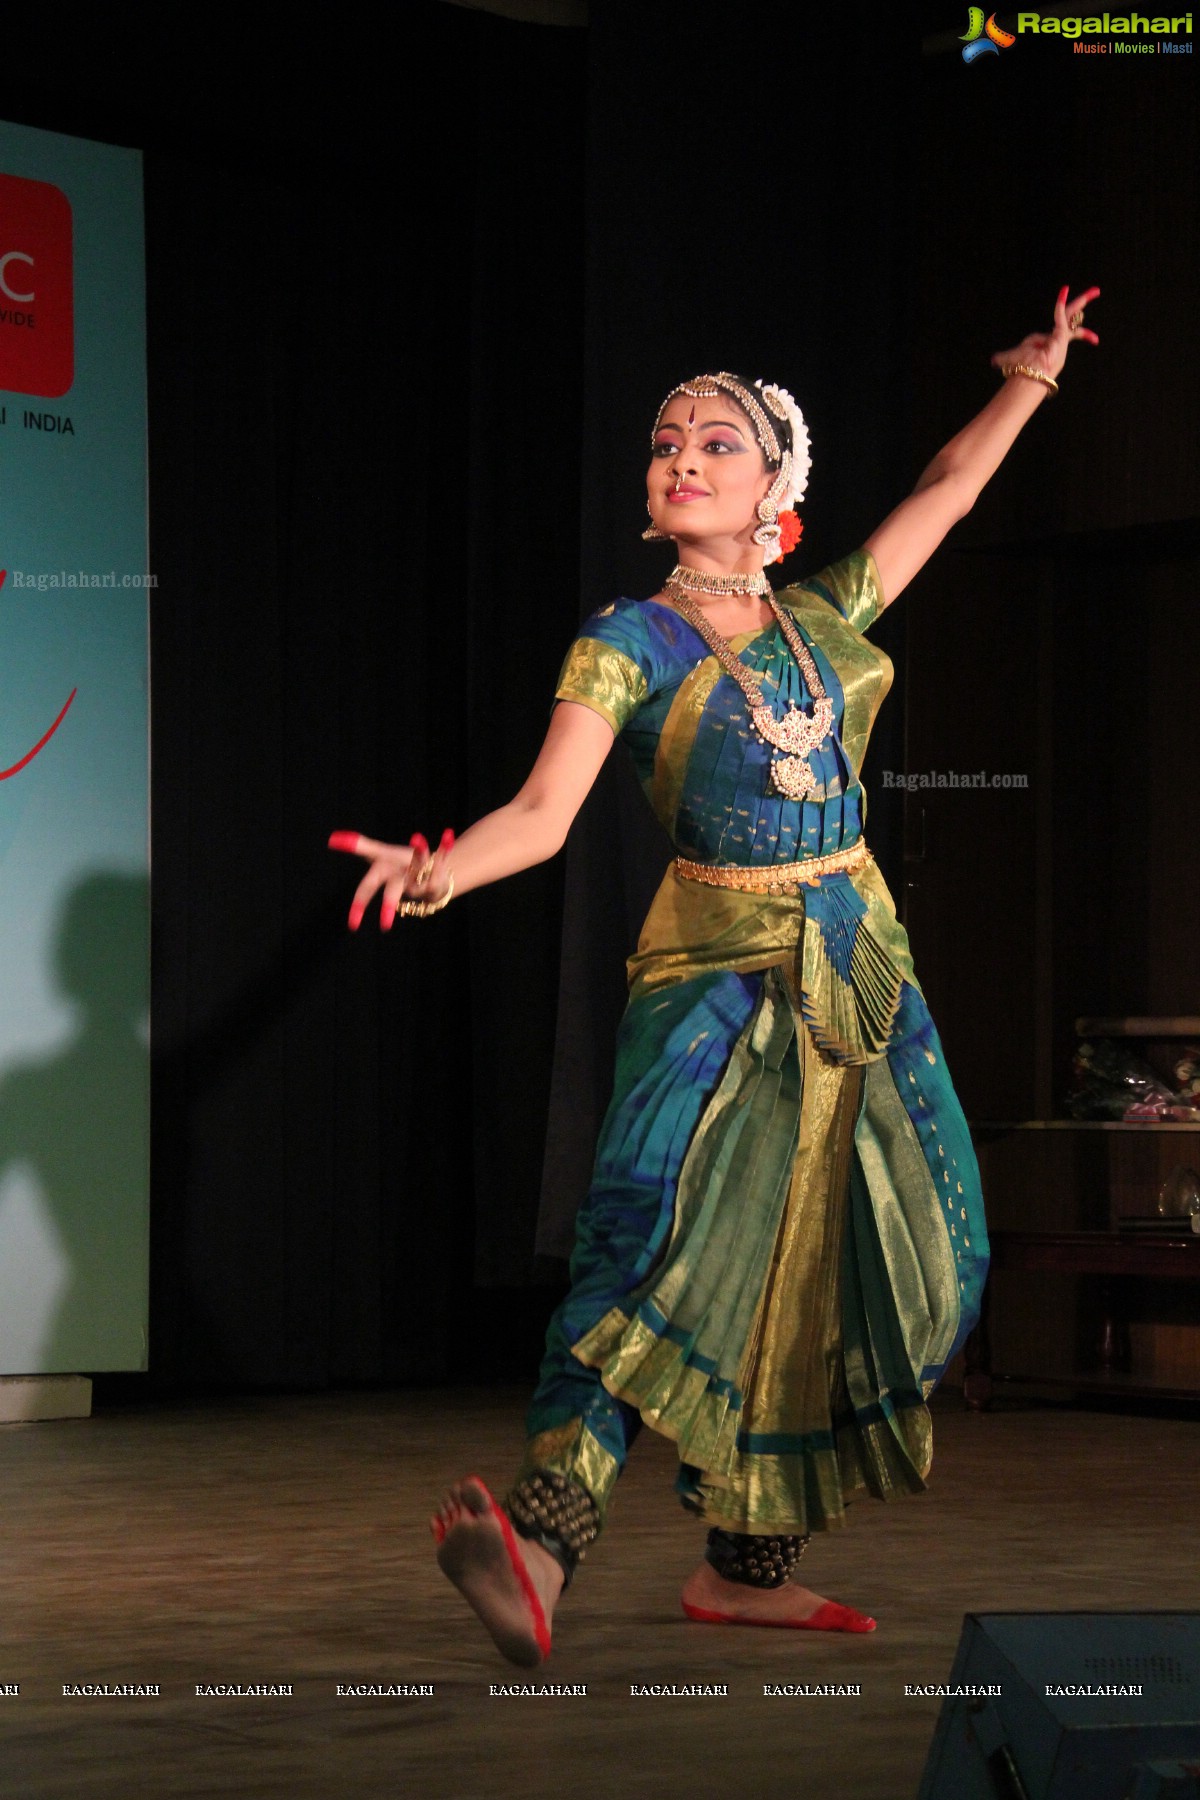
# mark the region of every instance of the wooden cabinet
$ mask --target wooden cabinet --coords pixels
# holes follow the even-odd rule
[[[1125,1223],[1130,1214],[1152,1215],[1165,1179],[1180,1167],[1200,1171],[1200,1126],[1037,1121],[974,1126],[989,1216],[993,1260],[981,1326],[967,1350],[965,1390],[970,1405],[987,1405],[994,1384],[1032,1383],[1049,1389],[1200,1398],[1200,1241],[1185,1218],[1142,1230]]]

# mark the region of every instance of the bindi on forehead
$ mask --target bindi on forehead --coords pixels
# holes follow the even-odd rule
[[[670,402],[656,429],[681,431],[686,429],[700,429],[721,428],[731,430],[746,439],[748,433],[747,421],[737,406],[723,395],[709,397],[699,401],[686,400],[681,397]],[[690,408],[685,416],[683,410],[685,404]]]

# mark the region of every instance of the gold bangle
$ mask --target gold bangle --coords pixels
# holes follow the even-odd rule
[[[440,911],[449,903],[454,891],[454,879],[451,873],[447,878],[447,887],[443,895],[437,901],[425,901],[408,899],[402,900],[396,911],[396,917],[428,917]]]
[[[1032,365],[1021,363],[1013,363],[1006,365],[1000,365],[1001,373],[1006,381],[1013,374],[1022,375],[1043,384],[1055,395],[1059,392],[1058,383],[1043,371]]]

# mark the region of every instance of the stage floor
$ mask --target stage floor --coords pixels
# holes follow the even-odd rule
[[[946,1682],[966,1612],[1200,1609],[1200,1562],[1194,1553],[1200,1426],[1190,1421],[1031,1408],[968,1416],[949,1395],[937,1403],[931,1489],[891,1506],[857,1503],[849,1531],[813,1541],[804,1569],[810,1585],[876,1615],[880,1629],[868,1638],[693,1625],[679,1611],[678,1588],[700,1553],[704,1530],[674,1500],[672,1447],[644,1432],[617,1493],[609,1524],[560,1611],[552,1658],[532,1675],[503,1663],[434,1563],[426,1516],[444,1481],[474,1469],[502,1492],[519,1449],[521,1394],[404,1392],[202,1404],[104,1413],[89,1421],[0,1427],[4,1504],[0,1543],[0,1792],[6,1800],[340,1799],[361,1795],[423,1800],[579,1800],[655,1794],[697,1800],[914,1800],[941,1700],[905,1696],[905,1686]],[[766,1698],[768,1683],[861,1685],[858,1697]],[[727,1685],[725,1697],[633,1697],[631,1684]],[[505,1697],[493,1684],[587,1684],[586,1697]],[[433,1685],[432,1696],[339,1697],[337,1684]],[[62,1689],[84,1684],[159,1685],[158,1697],[82,1697]],[[292,1688],[290,1695],[197,1695],[217,1684]]]

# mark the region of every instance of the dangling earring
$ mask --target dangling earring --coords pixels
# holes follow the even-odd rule
[[[765,561],[775,560],[781,534],[778,522],[779,503],[789,484],[791,472],[791,454],[784,450],[778,472],[767,493],[758,504],[756,510],[760,523],[752,535],[752,541],[768,551]]]
[[[668,541],[667,534],[663,533],[652,521],[650,526],[641,533],[643,541]],[[647,512],[652,517],[649,501],[647,501]]]
[[[757,516],[761,522],[752,535],[752,542],[771,552],[778,546],[781,534],[777,519],[777,507],[768,495],[757,506]],[[765,560],[770,561],[775,559],[769,555]]]
[[[770,500],[759,500],[759,517],[763,522],[752,535],[756,544],[761,544],[766,551],[773,551],[779,547],[779,528],[772,518],[766,517],[766,509],[770,504]],[[766,562],[775,562],[774,556],[766,556]]]

